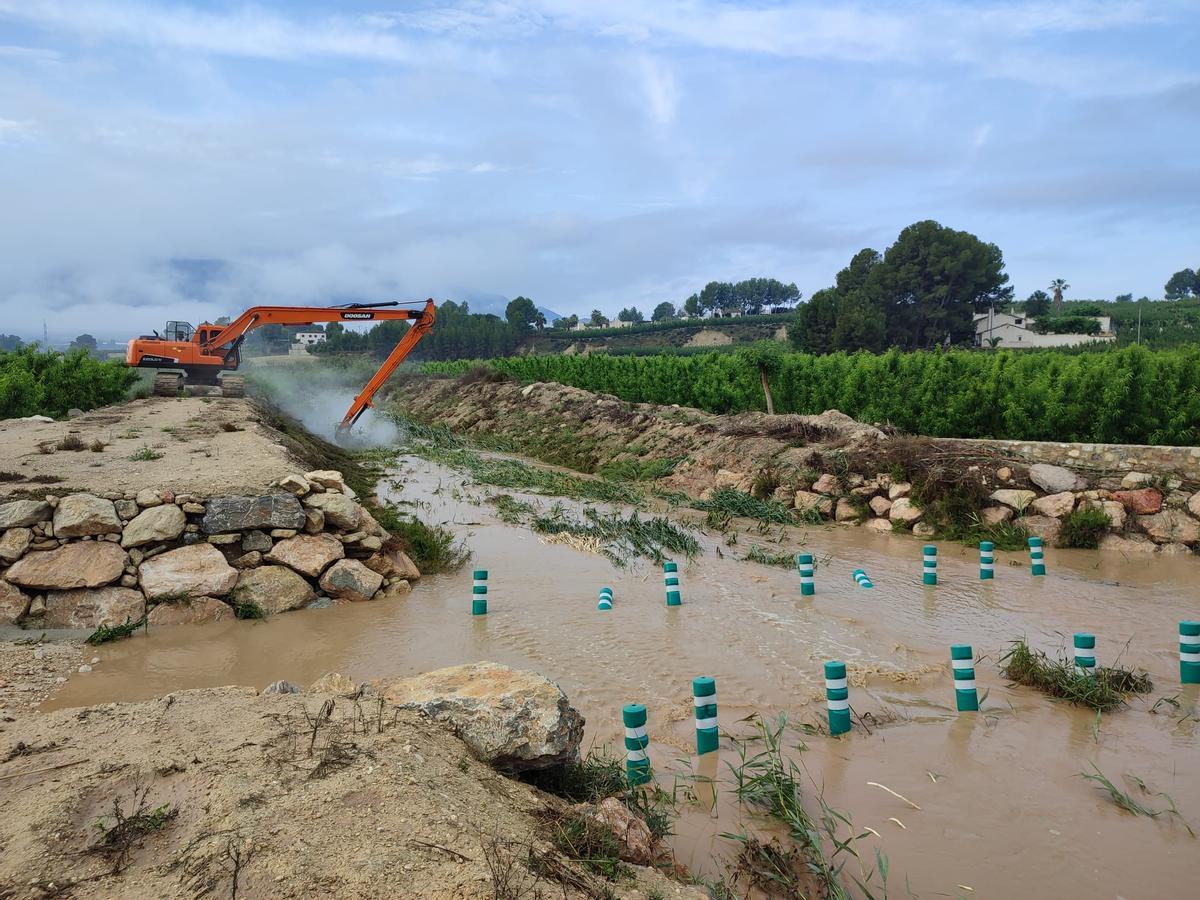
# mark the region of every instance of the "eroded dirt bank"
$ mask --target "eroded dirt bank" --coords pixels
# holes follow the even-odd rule
[[[630,866],[621,884],[608,883],[556,849],[547,826],[565,805],[480,763],[451,729],[417,713],[330,693],[262,695],[252,689],[218,688],[180,692],[144,702],[66,709],[29,720],[0,743],[0,896],[7,898],[65,896],[83,898],[310,897],[417,898],[567,897],[703,897],[647,868]]]

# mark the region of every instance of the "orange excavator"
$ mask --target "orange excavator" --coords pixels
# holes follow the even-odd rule
[[[223,396],[244,397],[244,377],[232,374],[239,368],[241,345],[251,330],[270,324],[294,326],[328,322],[374,322],[409,319],[413,323],[353,402],[337,429],[337,437],[343,438],[371,404],[375,394],[433,325],[435,314],[435,302],[428,298],[420,309],[404,309],[400,301],[369,304],[357,303],[334,307],[260,306],[250,308],[227,325],[203,323],[194,329],[188,322],[168,321],[164,334],[143,335],[128,342],[127,365],[157,369],[153,392],[160,396],[178,396],[186,378],[193,384],[221,385]]]

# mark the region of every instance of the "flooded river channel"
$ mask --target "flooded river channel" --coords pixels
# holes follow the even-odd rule
[[[1034,579],[1023,554],[997,553],[995,581],[979,581],[977,550],[940,544],[937,587],[921,586],[921,541],[846,527],[794,528],[777,550],[813,552],[818,560],[815,597],[801,599],[796,571],[738,560],[757,539],[750,527],[731,548],[721,535],[698,535],[704,552],[681,568],[683,606],[666,607],[661,568],[644,559],[621,570],[602,555],[582,552],[498,520],[483,497],[494,492],[434,463],[406,456],[381,487],[384,498],[409,504],[429,523],[443,523],[466,539],[474,560],[459,572],[423,578],[407,600],[294,612],[262,622],[160,629],[101,649],[95,672],[73,678],[48,707],[146,698],[185,688],[238,684],[260,688],[280,678],[304,685],[333,670],[361,680],[487,659],[537,671],[558,682],[587,719],[587,743],[621,749],[621,705],[636,701],[648,706],[651,756],[663,787],[693,784],[692,677],[716,677],[722,730],[745,733],[750,714],[814,723],[824,717],[823,661],[843,658],[850,668],[850,704],[867,725],[840,739],[789,728],[784,739],[809,776],[808,791],[872,830],[858,847],[872,861],[877,846],[890,860],[889,893],[899,896],[1142,898],[1195,895],[1200,881],[1200,844],[1174,816],[1136,817],[1079,774],[1098,768],[1141,803],[1157,811],[1172,799],[1194,828],[1200,829],[1200,741],[1195,714],[1197,691],[1179,686],[1178,622],[1200,616],[1200,563],[1193,557],[1104,557],[1088,551],[1047,551],[1048,576]],[[1015,637],[1054,654],[1078,631],[1095,632],[1097,662],[1148,669],[1155,691],[1103,717],[1003,682],[996,661]],[[716,876],[737,846],[722,836],[751,824],[726,785],[718,784],[716,804],[684,803],[672,840],[679,860],[695,871]],[[974,646],[982,712],[957,714],[947,657],[954,642]],[[471,567],[489,570],[489,615],[470,617]],[[718,758],[705,756],[705,766],[727,781],[734,756],[725,738]],[[596,611],[601,586],[614,588],[613,610]],[[861,566],[875,583],[872,591],[857,587],[850,574]],[[546,507],[554,500],[509,492]]]

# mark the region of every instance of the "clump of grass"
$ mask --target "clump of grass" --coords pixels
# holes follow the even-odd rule
[[[533,505],[525,501],[519,500],[508,494],[497,494],[488,498],[489,502],[495,507],[498,518],[509,524],[521,524],[529,516],[533,515],[536,511]]]
[[[136,621],[126,620],[125,624],[114,626],[101,625],[90,635],[86,638],[85,643],[92,645],[97,645],[126,638],[130,636],[138,629],[146,625],[147,619],[144,617]]]
[[[1056,546],[1064,548],[1096,549],[1111,523],[1110,517],[1101,509],[1095,506],[1082,505],[1062,518]]]
[[[672,457],[648,459],[626,458],[611,460],[599,466],[598,474],[605,479],[616,481],[651,481],[670,476],[685,457]]]
[[[107,446],[106,442],[97,438],[92,441],[89,446],[89,450],[94,453],[102,452]]]
[[[776,837],[764,842],[753,836],[744,834],[727,835],[742,845],[734,864],[734,883],[742,886],[745,893],[757,892],[763,896],[788,898],[792,900],[804,900],[804,878],[806,871],[803,856],[797,849],[784,847]]]
[[[1195,832],[1179,812],[1173,799],[1164,792],[1159,792],[1155,795],[1164,798],[1169,805],[1163,809],[1155,810],[1141,804],[1128,793],[1118,787],[1092,762],[1093,773],[1083,772],[1078,773],[1079,777],[1097,784],[1105,791],[1117,806],[1133,814],[1153,818],[1166,814],[1176,817],[1184,826],[1191,836],[1195,838]],[[1143,780],[1134,776],[1127,776],[1133,780],[1144,794],[1152,793]]]
[[[787,552],[775,553],[764,549],[753,543],[743,560],[747,561],[790,569],[794,563],[794,557]]]
[[[769,499],[781,484],[781,480],[779,474],[773,467],[767,466],[758,473],[752,482],[751,495],[759,499]]]
[[[241,427],[234,423],[230,422],[222,422],[220,426],[222,431],[230,433],[244,431]]]
[[[74,434],[67,434],[56,443],[55,447],[57,450],[70,451],[83,451],[87,446],[81,438]]]
[[[16,482],[25,480],[25,476],[18,473],[2,471],[0,471],[0,483],[5,482]]]
[[[1153,688],[1148,673],[1115,667],[1097,667],[1092,677],[1081,674],[1075,667],[1073,659],[1051,659],[1043,652],[1030,648],[1026,641],[1022,639],[1011,642],[1010,648],[1000,659],[1002,674],[1011,681],[1038,689],[1050,695],[1103,712],[1114,710],[1125,704],[1125,695],[1129,693],[1147,693]]]
[[[549,831],[548,837],[557,849],[570,859],[578,861],[588,870],[613,882],[628,871],[620,858],[621,846],[610,828],[581,814],[548,812],[542,817]]]
[[[464,542],[456,539],[453,533],[442,527],[428,525],[412,517],[407,518],[390,506],[370,506],[369,510],[373,516],[400,544],[423,574],[456,571],[470,559],[471,552]]]
[[[626,775],[623,761],[609,754],[605,748],[591,751],[582,759],[549,769],[532,771],[522,775],[522,779],[544,791],[574,803],[596,803],[606,798],[623,794],[627,786]]]
[[[111,816],[100,817],[91,825],[98,834],[98,842],[89,849],[109,859],[112,866],[112,874],[119,874],[128,866],[134,849],[144,838],[162,829],[178,816],[178,810],[167,803],[151,809],[146,802],[150,788],[137,781],[134,786],[134,794],[130,802],[132,808],[127,811],[119,798],[114,800]]]
[[[677,554],[690,558],[700,551],[698,540],[665,517],[641,518],[635,510],[626,518],[617,513],[603,513],[592,508],[584,509],[584,521],[577,520],[557,505],[547,515],[535,517],[529,526],[536,532],[546,534],[568,534],[583,538],[595,538],[604,548],[603,552],[619,566],[624,566],[631,557],[642,557],[662,562],[668,553]]]
[[[147,445],[143,445],[128,458],[132,461],[152,461],[162,458],[163,454],[150,447]]]
[[[235,618],[247,620],[262,620],[267,618],[267,614],[260,605],[252,601],[234,603],[234,612]]]
[[[790,510],[778,501],[761,499],[750,494],[731,488],[718,488],[711,496],[709,500],[694,502],[694,508],[711,513],[709,518],[720,517],[726,522],[732,517],[752,518],[767,524],[792,524],[795,520]]]

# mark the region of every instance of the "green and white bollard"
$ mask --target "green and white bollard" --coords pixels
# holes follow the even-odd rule
[[[1041,537],[1029,537],[1028,542],[1031,564],[1031,574],[1035,576],[1044,576],[1046,572],[1044,557],[1043,543]]]
[[[679,587],[678,567],[676,563],[672,561],[666,561],[663,565],[665,589],[666,589],[666,602],[667,606],[676,606],[681,605],[681,599]]]
[[[979,565],[980,569],[979,574],[980,580],[990,580],[994,578],[994,546],[993,542],[985,541],[981,541],[979,546],[980,558]]]
[[[473,586],[471,611],[472,615],[485,615],[487,611],[487,582],[488,574],[487,570],[473,570]]]
[[[850,731],[851,725],[848,697],[848,683],[845,663],[841,661],[828,661],[824,665],[830,735],[838,735]]]
[[[695,713],[696,741],[698,756],[718,750],[719,740],[717,702],[715,679],[711,677],[698,677],[693,679],[693,686]]]
[[[1183,684],[1200,684],[1200,621],[1181,621],[1179,626],[1180,648],[1180,679]]]
[[[856,569],[853,573],[853,577],[855,581],[860,587],[869,589],[874,587],[864,570],[860,569]]]
[[[968,645],[951,645],[951,660],[957,708],[958,712],[967,711],[978,711],[978,697],[975,678],[972,647]]]
[[[647,713],[646,707],[641,704],[630,704],[623,707],[622,715],[625,732],[626,764],[627,781],[630,786],[637,786],[648,782],[651,777],[650,761],[647,754],[648,738],[646,729]]]
[[[1077,633],[1073,635],[1074,653],[1074,660],[1077,671],[1082,675],[1088,677],[1094,677],[1096,665],[1095,656],[1095,635],[1087,633]]]
[[[801,596],[813,596],[815,592],[814,563],[813,555],[806,553],[796,555],[795,559],[799,573],[800,578]]]
[[[937,585],[937,549],[935,545],[925,545],[923,549],[923,585]]]
[[[611,587],[604,587],[600,589],[597,610],[610,610],[612,607],[612,599],[613,593]]]

